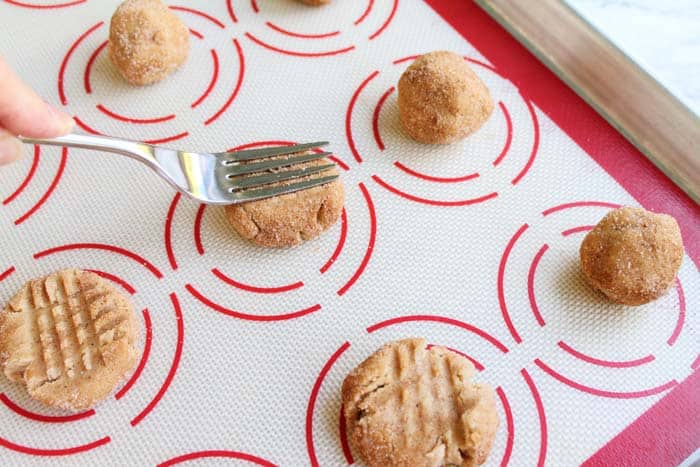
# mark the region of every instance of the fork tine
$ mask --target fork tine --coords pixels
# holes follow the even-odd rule
[[[246,161],[267,158],[275,156],[285,155],[308,150],[324,146],[330,143],[325,141],[312,143],[300,144],[290,146],[280,146],[256,149],[237,151],[222,154],[227,158],[225,163],[233,163],[241,161]]]
[[[254,190],[247,190],[239,192],[230,193],[234,200],[241,202],[253,201],[295,192],[326,184],[338,179],[339,175],[334,175],[332,176],[322,177],[303,181],[298,183],[280,186],[276,186]]]
[[[282,159],[277,159],[255,163],[251,163],[243,165],[235,165],[229,167],[230,171],[228,173],[229,177],[265,171],[273,169],[277,169],[285,167],[313,161],[321,159],[331,155],[331,153],[321,153],[303,154],[298,156]]]
[[[243,189],[256,187],[278,182],[290,180],[297,178],[314,174],[334,168],[336,164],[326,164],[324,165],[307,167],[300,169],[267,174],[265,175],[248,177],[236,180],[232,186],[235,189]]]

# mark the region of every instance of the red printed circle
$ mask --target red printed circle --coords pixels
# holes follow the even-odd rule
[[[28,9],[39,10],[50,10],[70,7],[86,3],[89,0],[68,0],[52,2],[50,1],[42,1],[36,2],[32,0],[2,0],[6,3],[15,6]]]
[[[351,347],[351,343],[347,340],[330,356],[321,369],[311,390],[307,406],[306,423],[306,435],[308,455],[312,466],[331,464],[337,465],[342,462],[351,465],[355,460],[347,435],[345,421],[339,401],[340,389],[336,388],[335,394],[329,394],[326,385],[330,373],[342,371],[339,367],[358,364],[361,359],[367,356],[353,357],[354,363],[338,363],[347,356],[347,352]],[[370,326],[366,330],[368,336],[393,328],[413,325],[422,327],[421,332],[425,333],[429,325],[448,326],[460,332],[465,331],[491,349],[490,358],[508,353],[508,349],[498,340],[480,328],[455,319],[436,315],[407,315],[386,320]],[[526,419],[517,418],[505,389],[505,384],[496,387],[501,422],[494,450],[490,454],[490,458],[500,458],[500,465],[507,465],[515,449],[519,449],[520,444],[515,445],[516,421],[519,433],[528,428]],[[537,454],[537,465],[544,465],[547,446],[547,430],[546,417],[539,391],[527,369],[522,369],[515,383],[510,381],[506,384],[510,390],[529,393],[526,397],[533,402],[532,410],[536,415],[538,426],[532,427],[539,435],[540,445]],[[319,434],[319,428],[315,428],[316,410],[317,405],[324,405],[323,413],[338,413],[336,428],[331,434],[328,430],[331,426],[327,421],[320,430],[331,436],[339,438],[337,443],[323,443],[323,448],[317,448],[316,438]],[[487,371],[490,365],[480,358],[476,358],[470,351],[466,352],[458,348],[448,347],[448,349],[465,357],[472,362],[479,373]],[[532,443],[532,436],[521,438],[523,447]],[[458,340],[462,346],[469,339],[465,336]],[[410,330],[408,335],[415,335],[416,331]],[[329,409],[329,405],[337,406],[337,409]],[[429,347],[437,344],[431,341]],[[392,334],[391,340],[397,337]],[[480,346],[471,343],[475,348]]]
[[[414,60],[416,55],[394,60],[386,70],[376,70],[367,76],[355,91],[348,105],[345,122],[346,136],[352,154],[357,164],[370,163],[377,172],[371,177],[379,186],[400,197],[417,203],[445,207],[464,206],[482,203],[495,198],[504,186],[514,186],[520,183],[533,165],[539,146],[539,122],[534,108],[530,101],[517,92],[500,92],[513,86],[492,66],[476,59],[464,57],[487,83],[497,103],[494,112],[485,126],[464,141],[447,146],[418,144],[409,139],[400,128],[396,103],[396,84],[407,63]],[[514,121],[531,122],[530,126],[514,126]],[[498,150],[494,151],[494,140],[500,141]]]
[[[543,211],[540,220],[531,224],[522,224],[509,239],[501,256],[497,279],[498,298],[503,321],[516,344],[536,337],[540,331],[554,337],[558,364],[543,357],[535,359],[535,364],[546,374],[574,389],[602,397],[621,398],[645,397],[665,391],[677,384],[675,380],[641,384],[642,389],[629,389],[633,381],[639,382],[639,378],[622,376],[642,366],[655,364],[661,352],[673,347],[683,332],[686,310],[684,291],[680,279],[668,295],[645,307],[630,308],[613,304],[587,284],[581,275],[579,267],[579,247],[584,235],[611,209],[621,206],[616,203],[593,201],[579,201],[555,206]],[[616,384],[610,376],[609,369],[615,369],[626,383],[615,389],[601,389],[597,387]],[[529,304],[529,309],[512,305],[525,301]],[[555,368],[569,361],[563,373]],[[585,375],[570,376],[572,372],[580,372],[585,370]],[[565,289],[567,294],[557,294],[559,289]]]
[[[321,310],[322,306],[320,299],[309,299],[306,290],[314,290],[312,296],[316,296],[328,287],[337,287],[336,294],[342,296],[358,282],[371,261],[377,232],[377,223],[374,202],[370,191],[362,182],[355,186],[346,186],[346,204],[338,224],[319,238],[290,249],[268,249],[256,246],[239,237],[228,224],[222,208],[200,205],[195,208],[178,193],[174,196],[165,216],[164,229],[164,244],[169,263],[173,270],[179,270],[178,249],[195,250],[197,254],[189,259],[189,269],[203,271],[187,279],[186,290],[199,302],[218,313],[244,320],[270,322],[299,318]],[[270,146],[293,145],[288,141],[260,141],[239,146],[230,150],[244,150]],[[192,223],[191,238],[177,238],[173,224],[183,222]],[[349,167],[336,156],[329,156],[343,172]],[[269,278],[266,282],[260,282],[260,277]]]
[[[43,148],[39,146],[34,146],[32,157],[12,165],[8,170],[23,171],[19,175],[17,184],[7,183],[5,187],[12,188],[9,192],[0,195],[0,208],[9,209],[17,209],[14,225],[19,226],[36,214],[49,200],[61,181],[68,161],[68,148]],[[27,193],[29,187],[37,187],[35,191],[42,194],[31,200],[27,199]],[[58,152],[57,157],[41,157],[46,153]],[[12,175],[6,175],[9,179]]]
[[[256,465],[264,467],[275,467],[275,464],[257,456],[237,451],[217,450],[210,450],[208,451],[202,451],[194,452],[175,457],[159,464],[158,467],[167,467],[184,463],[200,459],[234,459],[244,461],[251,465]]]
[[[335,2],[320,8],[310,8],[298,4],[278,2],[258,2],[254,0],[237,2],[235,6],[233,0],[227,0],[227,6],[230,19],[235,23],[243,22],[243,18],[254,20],[264,19],[262,23],[245,33],[246,38],[257,46],[276,53],[292,57],[313,58],[336,56],[354,51],[360,44],[374,41],[387,31],[395,17],[399,6],[399,0],[392,0],[388,2],[377,2],[373,0],[364,0],[360,2]]]
[[[187,62],[178,70],[162,82],[145,87],[131,86],[120,77],[107,56],[107,24],[103,21],[95,24],[86,30],[73,42],[62,61],[58,78],[58,94],[62,105],[76,108],[74,117],[79,128],[88,133],[100,135],[124,128],[133,138],[153,144],[161,144],[185,138],[191,129],[181,120],[195,118],[207,126],[215,122],[230,109],[241,90],[246,72],[245,58],[239,38],[216,42],[209,39],[226,32],[225,24],[211,14],[201,10],[182,6],[170,6],[189,26],[191,37],[191,50]],[[191,94],[184,100],[190,104],[177,107],[170,106],[173,100],[167,96],[182,94],[183,90]]]

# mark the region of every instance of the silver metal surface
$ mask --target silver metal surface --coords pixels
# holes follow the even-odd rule
[[[245,150],[237,151],[235,153],[235,160],[230,162],[238,162],[284,155],[313,149],[327,145],[329,143],[325,141],[294,145],[295,146],[279,146]]]
[[[320,153],[304,154],[285,159],[275,159],[267,161],[257,162],[251,162],[244,164],[238,164],[234,165],[229,162],[226,162],[227,174],[229,176],[236,176],[270,170],[280,167],[280,165],[291,165],[309,162],[327,157],[332,153],[324,152],[326,153]]]
[[[103,136],[76,134],[69,134],[61,137],[45,139],[20,137],[23,143],[72,147],[109,152],[136,159],[151,168],[180,192],[206,204],[233,204],[276,196],[310,188],[334,181],[339,175],[330,175],[277,186],[264,186],[281,181],[290,181],[325,171],[334,167],[332,163],[321,166],[312,166],[295,170],[277,171],[284,168],[324,158],[331,153],[315,153],[255,162],[250,161],[287,155],[316,148],[329,143],[325,142],[310,143],[298,145],[219,153],[198,153],[174,150],[138,142]],[[252,173],[264,173],[258,176],[240,177]]]
[[[335,167],[333,163],[315,166],[309,166],[294,170],[289,170],[272,173],[268,173],[264,175],[257,175],[246,177],[233,177],[230,189],[236,190],[249,189],[278,182],[292,180],[296,178],[304,177],[331,169]]]

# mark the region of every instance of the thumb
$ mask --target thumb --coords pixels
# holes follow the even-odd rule
[[[24,83],[18,77],[0,57],[0,127],[15,135],[21,135],[31,137],[54,137],[66,134],[74,125],[72,118],[54,108],[45,102]]]
[[[24,148],[20,141],[4,130],[0,129],[0,166],[14,161],[20,157]]]

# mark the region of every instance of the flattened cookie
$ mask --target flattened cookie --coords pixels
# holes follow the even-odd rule
[[[321,186],[276,197],[240,204],[226,206],[225,210],[228,220],[236,231],[243,237],[258,245],[269,247],[290,247],[314,238],[332,226],[340,217],[344,203],[344,192],[341,178]],[[328,164],[327,159],[294,166],[294,169]],[[337,170],[333,169],[308,177],[312,178],[321,177],[337,174]],[[280,157],[287,158],[294,155]]]
[[[629,305],[641,305],[656,299],[665,294],[673,284],[683,259],[683,244],[679,227],[675,219],[669,215],[652,213],[641,208],[626,207],[610,211],[585,237],[580,248],[580,261],[583,274],[589,284],[602,292],[614,302]]]
[[[454,465],[468,467],[484,463],[492,446],[499,423],[495,403],[494,391],[488,386],[470,382],[475,368],[467,359],[442,347],[433,347],[428,350],[424,339],[414,338],[389,343],[370,356],[347,376],[342,386],[342,398],[348,435],[358,454],[371,466],[384,466],[426,467]]]
[[[138,326],[131,304],[106,281],[93,273],[69,268],[26,283],[0,313],[0,367],[8,379],[25,385],[30,396],[46,404],[68,410],[85,410],[106,397],[136,362],[137,358],[134,342],[138,333]]]
[[[299,0],[303,3],[308,4],[306,5],[318,6],[330,3],[331,0]]]

